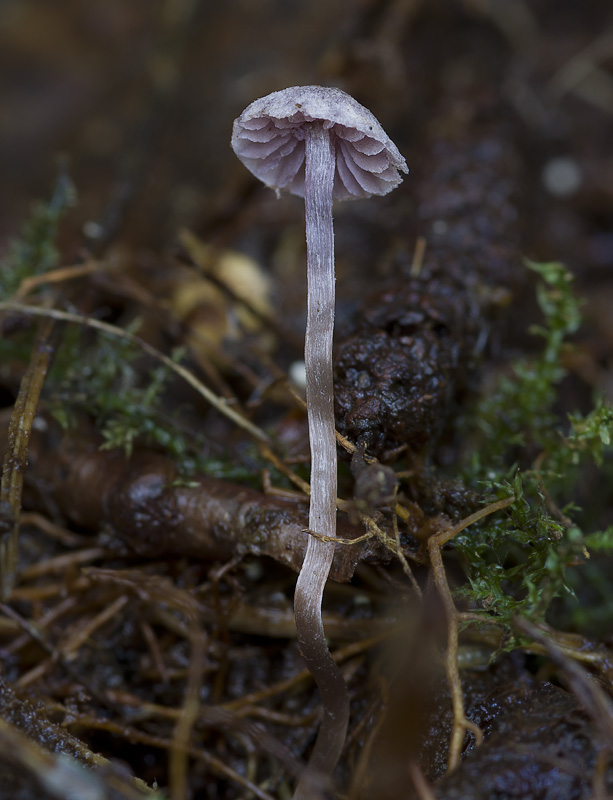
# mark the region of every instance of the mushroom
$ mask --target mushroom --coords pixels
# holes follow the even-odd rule
[[[282,189],[305,198],[308,300],[305,346],[306,395],[311,457],[311,481],[309,524],[310,535],[302,568],[296,584],[294,607],[298,641],[304,659],[319,688],[323,706],[323,719],[309,764],[299,782],[294,798],[312,797],[313,781],[330,778],[344,745],[349,714],[349,700],[344,680],[328,649],[321,616],[322,597],[335,550],[337,487],[337,461],[334,412],[332,346],[335,297],[334,255],[332,201],[387,194],[403,180],[398,171],[408,172],[406,162],[373,114],[341,89],[314,86],[298,86],[275,92],[251,103],[233,124],[232,146],[237,156],[253,174],[279,194]]]

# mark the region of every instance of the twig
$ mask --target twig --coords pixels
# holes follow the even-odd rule
[[[111,603],[105,606],[101,611],[88,621],[68,639],[60,649],[61,653],[69,658],[76,652],[95,631],[104,625],[123,609],[129,601],[128,595],[124,594],[119,596]]]
[[[48,309],[9,302],[0,302],[0,311],[19,313],[27,315],[46,317],[57,320],[89,327],[108,335],[128,341],[162,363],[170,370],[176,373],[184,380],[214,408],[259,441],[269,442],[269,437],[259,428],[229,406],[227,400],[215,394],[203,384],[188,370],[137,336],[117,327],[101,321],[77,314],[54,309]]]
[[[510,496],[494,502],[480,509],[464,519],[449,529],[446,529],[435,535],[439,546],[443,546],[463,530],[481,519],[513,504],[515,501],[515,496]]]
[[[6,604],[0,602],[0,610],[3,614],[16,622],[22,630],[26,631],[31,637],[35,641],[51,656],[53,660],[60,664],[71,677],[79,684],[85,687],[88,693],[105,706],[109,707],[109,700],[99,691],[78,671],[74,667],[58,649],[51,645],[33,623],[23,617]]]
[[[159,676],[164,683],[169,683],[169,673],[165,663],[163,657],[158,641],[151,625],[146,621],[141,621],[140,625],[141,631],[150,651],[153,663],[158,672]]]
[[[176,724],[170,752],[169,777],[171,800],[187,800],[189,795],[188,772],[188,751],[190,735],[200,710],[200,693],[206,660],[206,646],[207,638],[196,615],[190,615],[189,625],[191,653],[186,686],[184,703]]]
[[[309,529],[305,528],[303,532],[323,542],[333,542],[336,544],[347,546],[351,546],[374,537],[376,535],[370,531],[354,539],[352,538],[345,538],[325,535]]]
[[[267,698],[286,692],[312,677],[308,670],[304,669],[293,676],[256,692],[251,693],[235,700],[221,704],[221,708],[232,710],[237,710],[247,705],[253,705]],[[336,663],[341,663],[377,645],[392,635],[393,631],[391,629],[382,633],[348,645],[335,651],[332,656]]]
[[[453,770],[458,766],[465,733],[469,731],[473,733],[478,745],[482,740],[483,734],[480,728],[466,718],[465,714],[461,683],[458,666],[458,629],[457,610],[447,580],[442,559],[441,549],[435,535],[427,541],[434,581],[444,606],[447,620],[447,651],[445,661],[447,679],[450,691],[453,711],[453,726],[450,744],[448,763],[448,769]]]
[[[397,523],[397,516],[400,516],[406,523],[410,517],[409,513],[397,502],[394,507],[395,514],[393,518],[394,536],[393,540],[381,529],[371,517],[365,514],[360,514],[360,521],[367,527],[367,533],[352,539],[335,536],[328,536],[309,529],[303,529],[305,533],[323,542],[333,542],[337,545],[351,546],[375,537],[398,558],[404,571],[417,595],[421,598],[421,590],[415,579],[401,547]],[[310,493],[310,485],[292,470],[266,445],[262,444],[260,448],[261,455],[268,460],[308,497]],[[336,431],[337,442],[342,444],[348,452],[352,453],[356,451],[356,446]],[[348,510],[349,503],[337,497],[337,508],[341,510]],[[378,463],[376,459],[368,459],[368,463]]]
[[[27,580],[37,578],[47,574],[62,571],[69,567],[75,567],[96,561],[109,555],[109,551],[100,547],[91,547],[72,552],[62,554],[32,565],[24,569],[20,574],[21,580]]]
[[[69,530],[54,523],[47,517],[40,513],[31,511],[21,513],[21,526],[30,525],[35,527],[46,535],[58,541],[67,547],[72,547],[74,548],[83,547],[87,539],[83,535],[76,534]]]
[[[588,673],[571,658],[559,647],[551,636],[525,618],[515,618],[514,625],[519,631],[528,636],[541,646],[558,669],[565,682],[574,693],[585,710],[592,719],[599,730],[604,742],[609,747],[613,747],[613,701],[594,680],[590,678]]]
[[[401,547],[397,521],[397,515],[407,522],[407,516],[396,513],[398,509],[402,507],[397,503],[395,507],[395,513],[392,519],[392,525],[394,533],[394,539],[386,534],[371,516],[360,513],[360,520],[367,529],[366,533],[353,539],[338,537],[328,537],[311,530],[305,529],[308,534],[323,541],[333,541],[337,544],[347,546],[356,544],[374,537],[378,539],[382,544],[396,556],[400,562],[402,569],[420,600],[422,596],[421,590],[414,576]],[[342,511],[347,504],[338,498],[337,504]]]
[[[392,523],[394,535],[395,547],[395,554],[400,562],[402,568],[418,598],[422,600],[422,592],[415,578],[408,562],[401,547],[399,530],[398,527],[398,518],[395,513],[392,518]]]
[[[418,236],[416,240],[414,252],[410,272],[410,276],[413,278],[417,278],[421,272],[427,244],[427,239],[423,236]]]
[[[71,658],[91,634],[115,616],[128,602],[127,596],[122,595],[92,618],[79,626],[75,625],[76,629],[61,647],[54,648],[50,659],[39,662],[37,666],[22,674],[15,684],[22,688],[31,684],[42,677],[55,661],[59,661],[65,668],[69,666]],[[76,669],[70,672],[75,677]],[[78,680],[85,685],[81,676]]]
[[[103,269],[102,263],[94,260],[90,260],[85,263],[63,267],[24,279],[12,299],[14,301],[20,301],[35,289],[39,287],[50,283],[54,284],[93,274]]]
[[[255,748],[272,756],[284,764],[292,775],[297,775],[304,767],[300,760],[292,755],[289,748],[260,726],[250,722],[246,717],[258,717],[268,719],[280,724],[294,727],[310,723],[318,714],[317,709],[303,717],[296,717],[272,711],[268,708],[257,706],[246,706],[238,713],[213,705],[201,705],[196,722],[198,728],[214,728],[231,732],[236,735],[248,738]],[[130,692],[109,689],[108,693],[112,700],[119,705],[128,706],[138,709],[139,719],[148,719],[152,717],[175,721],[179,719],[183,710],[146,701]]]
[[[474,734],[477,745],[481,743],[483,735],[480,727],[466,719],[458,663],[458,626],[460,615],[456,608],[447,579],[442,558],[442,546],[470,525],[491,514],[512,504],[515,498],[511,496],[488,505],[451,527],[431,536],[428,541],[428,549],[434,581],[444,606],[447,620],[447,651],[445,661],[447,678],[450,691],[453,711],[453,726],[450,744],[448,764],[449,770],[455,769],[459,764],[465,733],[470,732]]]
[[[414,785],[419,800],[436,800],[434,793],[427,780],[419,764],[415,759],[410,759],[407,768]]]
[[[74,591],[69,595],[64,598],[42,616],[36,619],[36,627],[32,626],[32,629],[26,629],[24,624],[13,617],[13,620],[22,632],[20,636],[16,638],[0,651],[1,657],[13,656],[29,643],[33,637],[32,631],[34,631],[34,635],[38,635],[65,614],[71,612],[74,608],[81,600]],[[60,587],[55,585],[54,586],[55,593],[48,596],[54,596],[60,593]],[[14,600],[16,590],[14,590],[10,598]],[[65,591],[65,584],[62,582],[62,590]],[[24,619],[24,623],[29,622]]]
[[[0,488],[0,596],[5,602],[8,598],[15,580],[18,556],[19,526],[23,485],[23,477],[27,466],[29,438],[40,395],[53,355],[53,350],[49,345],[49,339],[53,330],[53,322],[49,319],[45,319],[40,327],[35,340],[29,365],[22,379],[19,391],[10,420],[8,435],[8,448],[4,458]]]
[[[75,717],[65,724],[69,727],[74,726],[102,730],[133,742],[165,750],[172,749],[172,740],[148,734],[125,724],[124,722],[116,722],[85,716]],[[228,766],[220,759],[200,748],[189,746],[185,751],[190,757],[203,762],[216,773],[234,782],[244,790],[251,792],[261,800],[275,800],[272,796]]]
[[[265,444],[261,444],[260,449],[261,455],[269,461],[284,475],[308,497],[310,496],[310,484],[299,476],[289,467]]]
[[[570,91],[576,90],[580,83],[589,78],[594,72],[599,71],[599,65],[613,54],[613,32],[609,30],[595,39],[563,65],[549,80],[549,88],[558,98]]]

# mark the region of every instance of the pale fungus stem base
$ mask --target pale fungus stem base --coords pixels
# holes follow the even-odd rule
[[[336,537],[337,460],[334,418],[332,352],[335,286],[332,205],[335,166],[334,145],[330,132],[321,124],[313,124],[306,130],[305,193],[308,297],[307,330],[305,344],[306,393],[311,455],[311,483],[309,529],[326,537]],[[349,714],[349,700],[343,676],[332,658],[326,642],[321,613],[322,596],[334,555],[335,543],[310,536],[304,561],[296,586],[294,606],[297,635],[302,655],[320,690],[323,708],[323,719],[310,761],[299,782],[294,796],[295,800],[307,800],[313,796],[316,784],[330,777],[338,761],[345,741]]]

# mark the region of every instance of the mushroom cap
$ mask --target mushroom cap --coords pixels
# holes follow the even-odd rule
[[[359,198],[387,194],[403,181],[399,171],[408,172],[405,160],[372,113],[341,89],[318,86],[297,86],[273,93],[254,101],[233,123],[232,146],[237,156],[253,174],[269,187],[303,196],[306,126],[314,122],[320,122],[330,131],[336,154],[336,162],[333,198],[338,199]]]

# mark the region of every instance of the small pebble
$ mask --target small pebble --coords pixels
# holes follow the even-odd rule
[[[542,172],[542,182],[546,190],[555,197],[568,197],[574,194],[580,187],[582,180],[581,171],[576,161],[567,157],[559,157],[549,160],[545,165]]]

